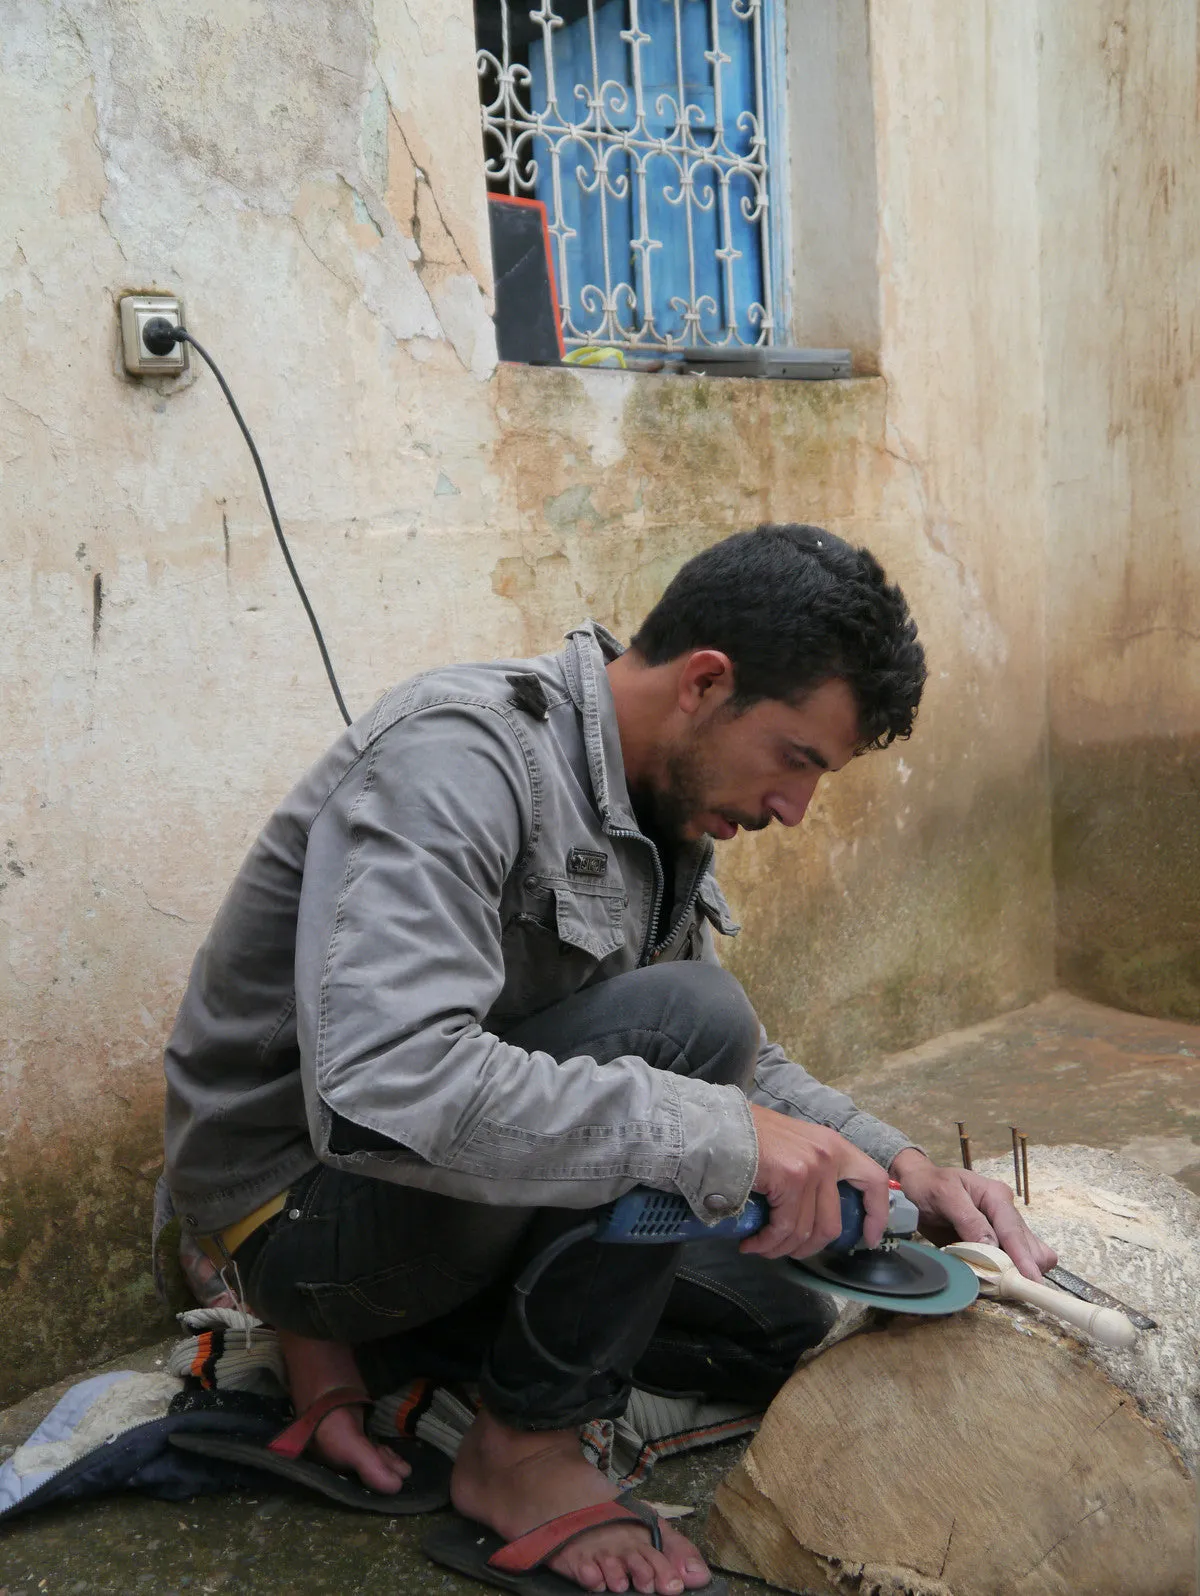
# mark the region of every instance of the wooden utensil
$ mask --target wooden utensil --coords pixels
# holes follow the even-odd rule
[[[998,1247],[974,1242],[959,1242],[942,1249],[959,1257],[971,1267],[979,1279],[982,1294],[998,1299],[1023,1302],[1048,1312],[1090,1335],[1103,1345],[1118,1349],[1128,1349],[1136,1340],[1136,1330],[1130,1321],[1118,1311],[1083,1302],[1050,1285],[1030,1281],[1022,1275],[1014,1262]]]

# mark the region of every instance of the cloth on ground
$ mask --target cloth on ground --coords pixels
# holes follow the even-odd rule
[[[208,1492],[265,1488],[261,1472],[184,1452],[168,1444],[173,1430],[214,1430],[262,1443],[274,1436],[291,1416],[277,1334],[256,1319],[233,1309],[194,1309],[178,1316],[188,1334],[171,1349],[163,1372],[148,1374],[120,1371],[94,1376],[72,1387],[0,1469],[0,1522],[32,1508],[128,1488],[173,1501]],[[762,1415],[741,1404],[713,1402],[694,1396],[668,1397],[635,1390],[624,1414],[615,1420],[594,1421],[581,1429],[583,1453],[623,1489],[644,1481],[660,1457],[754,1432]],[[453,1457],[475,1415],[475,1391],[414,1379],[375,1402],[367,1427],[377,1437],[413,1435]]]

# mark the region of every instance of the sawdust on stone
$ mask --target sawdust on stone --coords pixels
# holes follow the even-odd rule
[[[1200,1198],[1175,1180],[1105,1150],[1069,1145],[1039,1148],[1030,1181],[1031,1203],[1020,1210],[1032,1228],[1057,1250],[1061,1265],[1158,1321],[1158,1329],[1141,1332],[1128,1351],[1105,1348],[1081,1336],[1089,1358],[1133,1396],[1143,1414],[1155,1421],[1176,1445],[1194,1474],[1200,1458]],[[1052,1317],[1021,1305],[996,1305],[1014,1321],[1058,1327]],[[975,1164],[978,1172],[1012,1182],[1012,1161],[992,1158]]]

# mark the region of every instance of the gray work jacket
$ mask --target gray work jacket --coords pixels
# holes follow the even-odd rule
[[[714,957],[710,932],[737,933],[712,874],[709,839],[683,849],[676,863],[677,896],[652,947],[663,874],[653,845],[639,831],[626,789],[615,710],[604,666],[621,648],[601,627],[588,622],[554,656],[432,670],[398,686],[342,735],[271,817],[240,870],[197,956],[166,1054],[166,1176],[175,1210],[200,1233],[232,1225],[318,1162],[474,1201],[591,1208],[641,1183],[681,1193],[706,1221],[744,1204],[757,1166],[757,1144],[747,1100],[740,1090],[654,1069],[639,1057],[556,1059],[507,1044],[500,1035],[525,1017],[589,985],[659,959]],[[809,1076],[763,1036],[754,1098],[772,1108],[832,1127],[885,1166],[909,1140]],[[381,1149],[338,1155],[329,1146],[337,1115],[376,1135]]]

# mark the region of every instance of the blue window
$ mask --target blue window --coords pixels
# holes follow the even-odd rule
[[[495,189],[538,198],[546,205],[566,344],[665,347],[769,343],[774,340],[767,88],[771,48],[769,0],[542,0],[540,9],[502,0],[498,7],[477,7],[487,174]],[[495,12],[490,34],[481,14]]]

